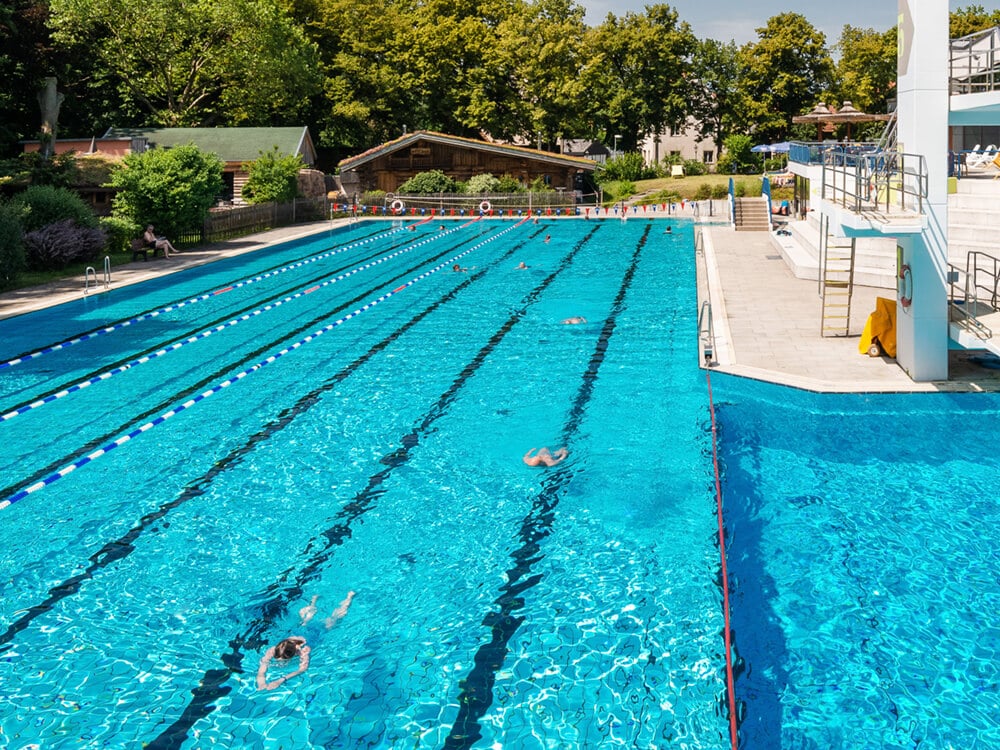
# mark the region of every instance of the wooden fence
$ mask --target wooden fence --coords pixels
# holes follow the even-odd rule
[[[176,239],[175,244],[185,247],[225,240],[273,228],[297,223],[322,220],[329,216],[329,201],[324,197],[318,198],[300,198],[288,203],[266,203],[226,208],[213,209],[205,220],[200,230],[182,234]]]

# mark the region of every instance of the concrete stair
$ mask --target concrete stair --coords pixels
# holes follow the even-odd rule
[[[978,251],[1000,257],[1000,190],[1000,181],[982,178],[967,178],[958,181],[958,192],[949,196],[948,211],[949,262],[964,269],[969,252]]]
[[[768,211],[768,203],[765,197],[757,198],[735,198],[735,231],[770,231],[770,225]]]

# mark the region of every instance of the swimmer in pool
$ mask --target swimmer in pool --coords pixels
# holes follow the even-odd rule
[[[515,267],[516,270],[522,270],[530,268],[522,261],[523,262],[520,262],[518,266]]]
[[[523,457],[523,462],[527,465],[533,467],[543,466],[550,467],[554,466],[562,461],[568,456],[568,452],[565,447],[561,448],[552,454],[547,447],[542,447],[533,455],[535,448],[529,449]]]
[[[561,324],[569,325],[582,324],[587,322],[585,318],[581,316],[574,316],[569,318],[568,318],[561,321]]]
[[[257,690],[274,690],[290,679],[305,672],[309,668],[311,650],[304,636],[291,636],[268,648],[261,660],[256,677]],[[297,656],[299,660],[298,667],[295,671],[271,681],[267,681],[267,670],[273,658],[286,663]],[[355,595],[355,591],[349,591],[345,598],[324,622],[326,628],[330,629],[345,616]],[[313,596],[311,603],[298,610],[303,626],[311,621],[317,611],[316,604],[318,596]]]

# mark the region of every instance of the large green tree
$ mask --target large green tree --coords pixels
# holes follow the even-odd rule
[[[630,12],[619,18],[610,13],[601,25],[590,30],[586,38],[588,62],[584,79],[592,106],[591,115],[605,133],[621,135],[623,149],[634,150],[642,138],[665,129],[683,127],[688,113],[691,84],[688,73],[690,58],[698,42],[687,23],[680,20],[676,11],[667,4],[648,5],[642,15]]]
[[[481,127],[495,137],[519,138],[551,144],[558,138],[587,134],[592,131],[583,103],[587,94],[579,73],[585,64],[582,49],[586,26],[583,20],[584,9],[573,0],[515,0],[491,38],[487,61],[472,78],[471,100],[465,116],[468,125]]]
[[[895,89],[897,70],[897,28],[893,27],[883,33],[869,28],[860,28],[844,25],[838,45],[840,56],[836,68],[840,100],[850,100],[857,109],[868,112],[886,112],[887,100]]]
[[[741,71],[742,108],[747,121],[755,124],[755,136],[760,140],[780,140],[786,137],[793,117],[811,108],[823,93],[830,90],[834,81],[834,64],[827,48],[825,35],[800,14],[788,12],[771,17],[765,26],[756,29],[759,41],[742,46],[739,56]]]
[[[274,124],[293,121],[320,84],[317,51],[277,0],[51,0],[53,38],[79,56],[95,55],[103,68],[113,74],[121,100],[144,109],[150,122],[171,126],[223,124]]]
[[[697,123],[699,137],[712,138],[716,144],[717,155],[721,155],[723,141],[734,128],[741,128],[740,109],[738,48],[734,42],[723,43],[712,39],[706,39],[699,42],[692,59],[692,74],[691,113]]]

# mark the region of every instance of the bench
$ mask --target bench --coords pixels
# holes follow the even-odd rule
[[[138,260],[140,255],[143,261],[148,260],[148,253],[152,252],[154,259],[158,253],[162,255],[164,254],[163,248],[158,248],[154,245],[147,243],[143,238],[136,238],[131,241],[132,261]]]

